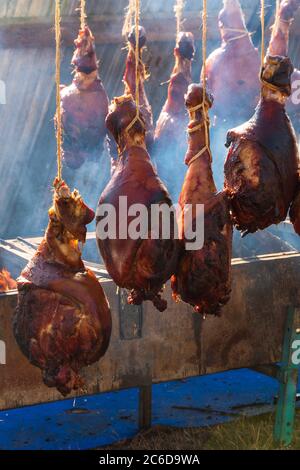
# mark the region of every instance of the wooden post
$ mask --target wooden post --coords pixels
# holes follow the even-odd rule
[[[144,385],[139,388],[139,430],[143,430],[151,428],[152,423],[152,383],[150,382]]]
[[[274,430],[274,438],[275,442],[286,447],[291,444],[293,437],[295,414],[295,410],[297,391],[297,387],[300,362],[300,311],[293,307],[289,307],[283,348],[281,370],[278,377],[280,383],[279,390],[279,398],[276,413],[276,418]]]

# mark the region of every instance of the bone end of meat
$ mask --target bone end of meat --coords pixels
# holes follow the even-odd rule
[[[194,35],[190,32],[180,32],[178,37],[177,40],[176,48],[177,48],[180,55],[183,59],[192,60],[193,60],[195,53]]]
[[[147,41],[146,32],[145,28],[143,26],[139,26],[139,49],[141,49],[145,47]],[[132,47],[133,46],[135,49],[136,45],[136,32],[135,27],[132,27],[132,28],[128,36],[128,40]]]
[[[85,28],[79,31],[78,37],[75,41],[76,50],[73,55],[72,63],[75,67],[77,72],[82,72],[86,74],[89,74],[98,69],[98,65],[95,48],[95,40],[93,35],[91,31],[87,25]]]

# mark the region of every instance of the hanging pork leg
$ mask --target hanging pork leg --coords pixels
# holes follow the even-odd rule
[[[187,247],[187,233],[195,230],[198,214],[197,205],[204,205],[204,240],[203,247],[196,249],[183,249],[176,272],[172,279],[172,287],[174,296],[194,306],[195,310],[202,314],[219,314],[222,306],[229,300],[230,288],[230,276],[232,232],[228,201],[225,193],[217,193],[213,177],[211,165],[211,155],[205,127],[205,116],[200,106],[203,101],[203,89],[201,85],[193,84],[189,86],[185,104],[190,112],[190,122],[188,127],[189,143],[185,159],[188,168],[180,196],[179,203],[182,211],[179,220],[179,231],[183,247]],[[212,96],[207,94],[205,99],[207,110],[212,104]],[[184,211],[189,205],[193,215],[187,221],[187,215]]]
[[[94,38],[89,28],[87,27],[80,31],[77,40],[75,41],[76,49],[73,56],[72,64],[75,68],[75,73],[72,85],[61,87],[61,112],[63,135],[63,157],[67,166],[74,169],[80,168],[87,159],[92,159],[97,160],[101,157],[104,141],[106,134],[105,119],[108,111],[108,98],[98,74],[98,63],[95,50]]]
[[[277,56],[267,56],[261,75],[262,83],[261,98],[254,115],[250,120],[241,126],[228,132],[227,143],[229,150],[225,166],[225,189],[231,201],[233,216],[237,228],[246,234],[254,232],[285,220],[291,203],[295,194],[297,180],[298,152],[295,133],[285,110],[285,102],[291,91],[290,79],[293,70],[293,66],[288,58]]]
[[[166,189],[159,179],[153,166],[146,148],[145,135],[145,124],[141,118],[128,129],[136,115],[136,107],[133,98],[129,95],[114,99],[106,121],[109,130],[117,142],[120,153],[116,168],[110,181],[100,198],[96,221],[97,225],[97,242],[108,272],[117,285],[130,290],[129,303],[138,304],[145,300],[151,300],[158,310],[163,311],[167,305],[166,301],[162,299],[160,293],[164,284],[170,277],[175,270],[178,252],[177,248],[178,242],[174,238],[174,217],[171,217],[170,237],[164,240],[156,230],[157,238],[151,236],[152,224],[149,225],[144,238],[140,236],[135,239],[126,234],[122,237],[118,230],[116,234],[109,233],[106,239],[99,234],[99,227],[105,218],[105,214],[100,214],[102,205],[107,204],[115,208],[117,220],[123,219],[126,229],[134,218],[122,212],[120,197],[125,197],[128,209],[137,203],[144,206],[150,218],[150,212],[153,205],[159,206],[165,204],[168,208],[172,204]]]
[[[65,183],[57,181],[53,207],[49,211],[49,224],[44,237],[35,255],[23,271],[18,281],[19,298],[14,320],[14,331],[16,339],[23,353],[31,363],[42,370],[44,383],[50,387],[56,387],[64,396],[84,385],[79,373],[82,368],[98,361],[105,353],[109,344],[111,329],[111,316],[108,302],[101,286],[93,273],[86,269],[81,259],[79,244],[84,242],[86,237],[86,225],[94,219],[94,212],[86,206],[76,190],[71,194]]]

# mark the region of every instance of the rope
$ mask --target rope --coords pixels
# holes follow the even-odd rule
[[[208,107],[206,99],[206,69],[207,47],[207,0],[203,0],[202,25],[203,23],[202,38],[202,57],[203,61],[202,78],[203,95],[202,102],[198,105],[189,109],[189,113],[192,120],[197,110],[202,109],[203,118],[203,122],[194,128],[188,129],[188,132],[191,133],[195,132],[200,129],[204,126],[205,132],[205,146],[190,160],[188,164],[189,166],[195,161],[203,155],[206,151],[209,153],[210,159],[212,162],[212,157],[209,145],[209,124]]]
[[[176,19],[176,38],[178,39],[180,33],[182,28],[183,22],[183,13],[185,5],[185,1],[183,0],[176,0],[176,2],[174,8],[175,15]]]
[[[61,9],[60,0],[56,0],[55,11],[55,28],[56,50],[56,128],[57,150],[57,179],[59,182],[62,178],[62,134],[61,111],[60,83],[61,59],[61,54],[60,50],[61,40]]]
[[[85,28],[86,24],[86,17],[87,19],[86,10],[86,0],[81,0],[80,7],[80,14],[81,30],[83,30]]]
[[[140,73],[140,69],[139,65],[140,61],[139,52],[139,33],[140,11],[140,0],[135,0],[135,57],[135,94],[136,114],[135,118],[131,122],[126,128],[125,132],[129,133],[128,132],[134,125],[139,120],[144,128],[144,124],[140,117],[139,100],[139,95]]]
[[[133,20],[134,14],[135,5],[134,0],[129,0],[129,3],[125,11],[126,11],[125,15],[124,22],[122,30],[122,35],[127,39],[129,33],[132,27]]]
[[[261,25],[262,35],[261,54],[261,67],[263,67],[265,55],[265,0],[261,0]]]

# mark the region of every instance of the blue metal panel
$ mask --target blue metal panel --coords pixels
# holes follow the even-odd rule
[[[69,400],[11,410],[0,413],[0,449],[20,450],[25,449],[70,449],[88,449],[106,445],[133,436],[138,430],[138,391],[134,389],[124,391],[104,394]],[[239,370],[205,376],[186,380],[155,385],[153,387],[153,425],[186,426],[206,426],[224,422],[240,415],[252,415],[273,410],[274,398],[278,391],[278,381],[248,370]]]

